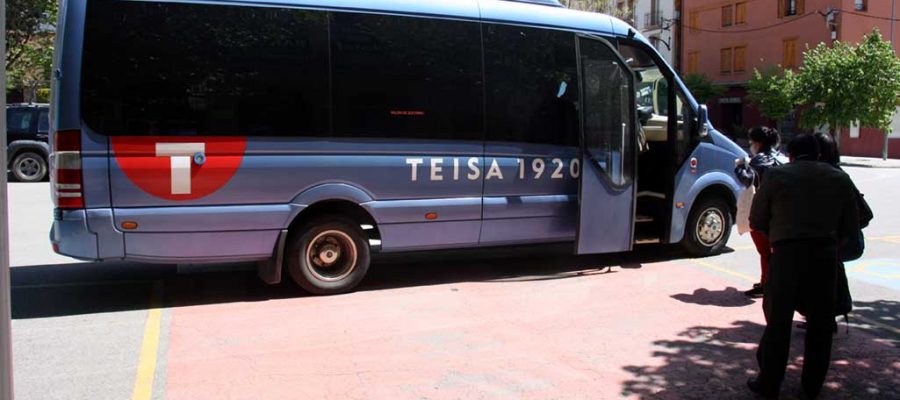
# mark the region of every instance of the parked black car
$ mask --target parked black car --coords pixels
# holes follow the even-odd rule
[[[22,182],[36,182],[45,179],[48,173],[49,146],[48,142],[49,124],[49,104],[16,104],[7,106],[6,110],[7,124],[7,167],[15,180]]]

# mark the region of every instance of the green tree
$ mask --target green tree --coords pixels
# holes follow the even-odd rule
[[[834,133],[840,132],[840,127],[848,127],[857,121],[861,127],[874,128],[890,134],[892,117],[900,103],[900,63],[889,42],[885,42],[877,28],[870,34],[865,36],[858,46],[837,41],[830,49],[825,43],[805,52],[803,64],[797,78],[798,103],[810,107],[804,111],[800,122],[802,126],[813,128],[828,124]]]
[[[779,131],[782,131],[782,120],[795,111],[798,99],[797,86],[797,77],[792,70],[784,70],[776,66],[771,66],[761,71],[754,69],[754,75],[747,83],[748,99],[751,103],[755,104],[761,113],[768,118],[775,120]]]
[[[704,104],[712,99],[720,96],[725,93],[726,88],[713,82],[704,74],[689,74],[684,77],[684,82],[694,97],[699,103]]]
[[[7,89],[19,89],[24,91],[27,99],[34,99],[38,87],[49,85],[52,64],[54,36],[57,12],[57,2],[53,0],[7,0],[6,5],[6,13],[7,27],[6,31],[7,45],[6,53],[8,78],[7,83]]]
[[[867,127],[880,130],[885,133],[882,157],[887,160],[888,152],[888,137],[891,133],[893,118],[900,104],[900,60],[894,51],[890,42],[884,40],[876,27],[872,34],[866,36],[856,50],[862,71],[866,71],[862,86],[867,88],[867,96],[863,97],[868,106],[859,119],[861,127]]]

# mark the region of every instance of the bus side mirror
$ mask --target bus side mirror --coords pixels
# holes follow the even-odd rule
[[[701,138],[705,137],[709,135],[709,128],[708,109],[706,105],[700,105],[698,111],[698,133]]]

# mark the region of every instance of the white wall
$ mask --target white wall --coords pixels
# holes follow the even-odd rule
[[[672,64],[674,61],[674,55],[672,51],[675,45],[674,30],[672,21],[675,17],[674,0],[635,0],[634,4],[635,20],[636,28],[640,30],[643,35],[647,37],[659,37],[661,40],[657,44],[657,49],[668,63]],[[662,28],[647,29],[647,17],[651,12],[651,2],[657,2],[658,7],[657,10],[663,19]],[[663,42],[667,42],[672,49],[668,48]],[[667,27],[669,29],[660,29]]]

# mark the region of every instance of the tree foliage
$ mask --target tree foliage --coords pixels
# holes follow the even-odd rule
[[[6,88],[17,88],[33,94],[39,86],[47,85],[51,74],[57,10],[57,2],[53,0],[8,0],[6,4],[7,38],[7,47],[6,51],[8,79]]]
[[[847,127],[859,120],[859,126],[890,132],[893,115],[900,104],[900,63],[889,42],[885,42],[877,28],[870,34],[865,36],[857,47],[843,42],[835,42],[832,48],[822,44],[806,52],[804,63],[797,78],[798,103],[810,107],[803,114],[800,122],[802,126],[813,128],[829,124],[832,128]]]
[[[698,102],[704,104],[714,98],[721,96],[725,92],[726,88],[713,82],[704,74],[689,74],[683,78],[685,84]]]
[[[748,100],[755,105],[764,116],[779,121],[794,112],[798,101],[797,82],[797,75],[791,70],[783,70],[775,66],[771,66],[761,71],[755,68],[753,77],[747,82]]]

